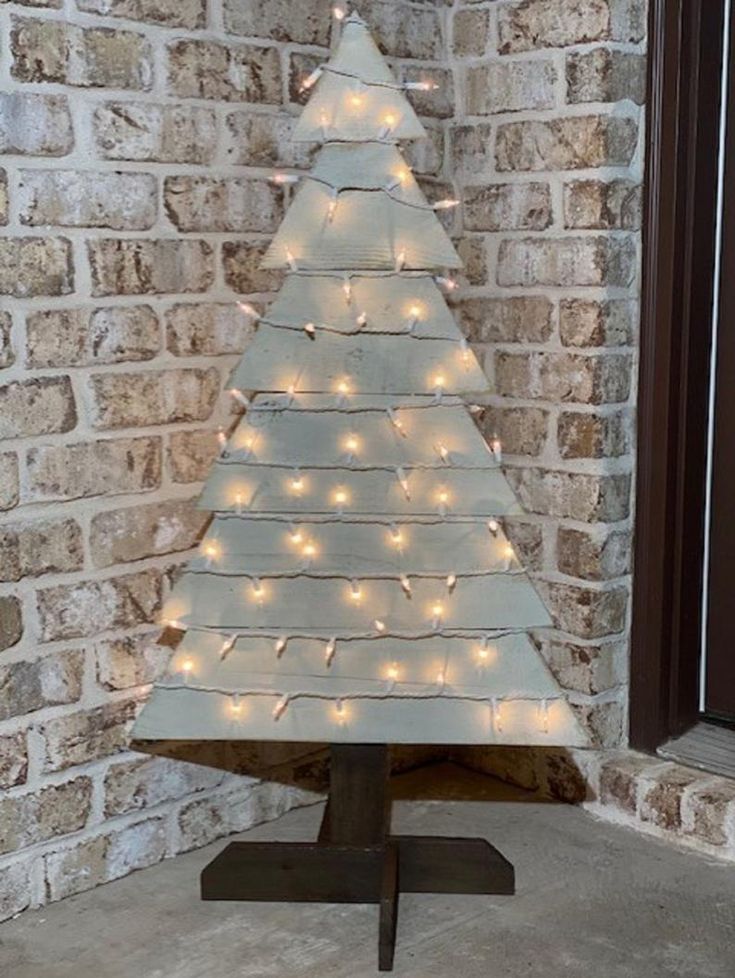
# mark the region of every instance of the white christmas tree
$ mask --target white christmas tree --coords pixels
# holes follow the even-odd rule
[[[487,381],[446,305],[434,273],[461,263],[434,210],[455,202],[428,203],[397,148],[398,140],[426,134],[359,16],[346,19],[337,52],[306,84],[316,88],[296,127],[295,138],[325,143],[266,254],[265,267],[288,269],[285,285],[258,325],[257,335],[231,380],[232,394],[246,409],[211,472],[199,506],[215,514],[198,555],[188,564],[165,606],[164,618],[180,639],[167,677],[157,684],[133,731],[138,739],[234,739],[355,743],[412,743],[586,745],[587,738],[528,633],[552,622],[504,533],[503,518],[519,509],[501,469],[499,442],[485,443],[471,415],[478,394],[487,390]]]

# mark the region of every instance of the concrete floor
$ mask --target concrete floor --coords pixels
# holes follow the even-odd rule
[[[442,765],[395,779],[397,801],[393,812],[396,831],[432,834],[487,836],[516,864],[516,897],[406,895],[401,898],[395,978],[623,978],[732,978],[735,974],[735,871],[730,867],[595,820],[579,809],[537,802],[491,780]],[[362,978],[376,976],[376,907],[366,906],[288,905],[200,903],[197,893],[197,873],[224,846],[222,842],[0,925],[0,975],[15,978]],[[313,838],[320,822],[321,805],[296,811],[239,838],[295,840]]]

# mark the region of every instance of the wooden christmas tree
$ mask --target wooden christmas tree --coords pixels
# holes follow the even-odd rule
[[[284,286],[257,327],[257,335],[231,380],[232,394],[247,408],[216,461],[199,505],[214,514],[199,555],[188,564],[163,611],[168,624],[180,639],[167,677],[157,683],[133,733],[139,739],[200,739],[358,743],[412,743],[585,745],[585,736],[528,633],[552,622],[505,535],[502,520],[518,506],[502,471],[498,441],[485,442],[472,418],[472,407],[488,383],[444,301],[435,273],[460,266],[458,257],[435,212],[452,201],[430,206],[398,150],[398,141],[426,134],[359,17],[347,18],[336,54],[313,78],[315,90],[296,127],[295,138],[324,143],[267,253],[264,266],[288,270]]]

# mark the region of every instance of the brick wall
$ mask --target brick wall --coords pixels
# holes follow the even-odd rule
[[[273,165],[306,166],[309,149],[289,144],[299,79],[327,54],[330,2],[320,0],[32,0],[0,3],[0,225],[0,470],[0,917],[87,888],[271,816],[299,799],[293,792],[232,777],[221,770],[130,753],[125,734],[147,685],[163,668],[167,653],[151,644],[153,620],[169,582],[203,527],[192,505],[231,407],[220,390],[249,335],[233,301],[244,294],[258,304],[278,285],[278,277],[257,267],[264,245],[281,218],[285,201],[267,179]],[[542,648],[600,743],[619,743],[624,719],[632,460],[631,445],[639,227],[642,0],[470,2],[367,0],[358,6],[403,78],[434,77],[442,91],[414,96],[432,138],[409,153],[430,197],[444,196],[450,179],[465,202],[453,227],[467,264],[460,316],[496,387],[482,424],[503,437],[510,474],[528,512],[512,532],[553,608],[559,629]],[[498,759],[487,753],[478,763],[498,770]],[[516,774],[533,766],[527,757],[514,761]]]

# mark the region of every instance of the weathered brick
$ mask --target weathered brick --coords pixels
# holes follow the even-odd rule
[[[82,28],[60,20],[15,18],[11,32],[12,76],[21,82],[54,82],[76,86],[142,90],[151,88],[153,67],[151,44],[139,33],[109,28]]]
[[[206,291],[214,281],[214,253],[212,245],[205,241],[168,239],[102,239],[88,242],[87,247],[91,270],[93,296],[112,295],[178,293]]]
[[[628,603],[628,590],[624,587],[615,587],[605,590],[600,590],[558,582],[542,582],[541,587],[547,599],[547,605],[558,628],[571,634],[586,639],[594,639],[621,632],[625,628]]]
[[[19,500],[19,484],[18,459],[16,453],[2,453],[0,457],[0,511],[4,511],[15,507]]]
[[[517,493],[526,512],[591,522],[613,522],[627,518],[630,511],[630,496],[631,480],[628,474],[601,475],[530,468],[508,470],[508,478]]]
[[[306,167],[310,164],[313,148],[309,143],[293,142],[292,136],[296,120],[288,116],[257,113],[246,110],[238,110],[227,114],[225,136],[226,140],[225,151],[228,162],[237,165],[268,167]]]
[[[77,6],[82,10],[106,16],[117,17],[174,27],[193,29],[205,27],[206,21],[206,0],[77,0]]]
[[[7,920],[27,909],[32,903],[31,859],[4,867],[0,875],[0,922]]]
[[[195,545],[209,517],[195,508],[191,500],[172,500],[167,502],[133,506],[123,509],[102,512],[93,517],[90,528],[90,547],[94,566],[101,567],[138,560],[146,557],[172,553],[190,549]]]
[[[635,303],[629,300],[592,300],[576,299],[562,299],[560,305],[560,335],[563,345],[574,347],[605,347],[623,345],[629,345],[633,339],[637,309]]]
[[[619,700],[613,700],[581,704],[572,703],[572,709],[582,726],[587,730],[590,738],[590,747],[606,749],[616,748],[625,742],[627,713],[624,704]]]
[[[25,732],[17,732],[12,734],[0,736],[0,788],[6,789],[26,782],[28,763],[26,737]]]
[[[548,411],[531,407],[490,407],[485,409],[478,421],[481,430],[487,439],[499,436],[504,454],[538,456],[542,452],[546,443],[548,428]]]
[[[557,432],[557,442],[561,458],[595,458],[618,457],[629,452],[629,437],[631,422],[623,412],[602,415],[578,412],[562,412],[559,418]]]
[[[564,225],[568,228],[610,229],[639,230],[641,223],[642,197],[642,185],[625,180],[604,181],[598,180],[582,180],[568,183],[564,185]]]
[[[162,758],[143,759],[114,765],[109,768],[104,779],[105,801],[105,815],[111,816],[149,808],[215,786],[222,780],[222,773],[196,764]]]
[[[625,287],[631,284],[636,270],[636,249],[634,239],[598,236],[571,238],[533,238],[506,240],[501,242],[498,259],[497,280],[501,286],[611,286]]]
[[[613,758],[603,764],[600,776],[600,799],[604,804],[616,807],[630,814],[635,814],[637,810],[637,798],[641,775],[652,765],[650,758],[627,754],[618,758]]]
[[[559,570],[564,574],[586,580],[600,581],[620,577],[630,573],[631,557],[631,535],[629,531],[610,531],[604,528],[594,528],[583,530],[565,526],[560,526],[557,531],[557,560]]]
[[[20,600],[13,595],[0,596],[0,652],[19,643],[23,633],[23,621]]]
[[[44,771],[57,771],[118,753],[127,748],[127,733],[136,713],[136,703],[133,699],[104,704],[99,707],[46,721],[40,729],[45,741]]]
[[[629,354],[607,354],[599,356],[549,352],[515,353],[500,350],[495,352],[495,379],[497,393],[505,396],[542,399],[554,402],[576,402],[593,404],[624,402],[629,395],[632,363]]]
[[[58,900],[84,891],[161,861],[166,853],[166,839],[164,821],[159,818],[136,823],[121,830],[80,842],[76,846],[46,855],[45,860],[46,887],[49,899]]]
[[[37,600],[41,624],[41,637],[43,641],[53,641],[92,635],[112,629],[144,624],[150,621],[159,609],[161,597],[161,577],[158,571],[151,569],[110,579],[85,581],[44,589],[37,592]]]
[[[35,577],[52,572],[67,572],[81,569],[84,560],[81,529],[74,519],[50,520],[0,525],[0,552],[2,559],[0,566],[0,581],[17,581],[24,577]]]
[[[452,48],[455,55],[459,57],[476,57],[484,54],[488,43],[489,35],[489,11],[485,9],[475,9],[463,8],[455,12],[452,21]]]
[[[224,835],[240,831],[260,822],[276,818],[288,809],[288,792],[283,785],[260,784],[245,787],[190,802],[181,809],[178,819],[180,836],[179,852],[199,848]]]
[[[168,446],[168,466],[172,480],[177,483],[201,482],[205,479],[215,458],[219,453],[219,445],[216,431],[189,431],[175,432],[170,436]]]
[[[12,295],[22,299],[42,295],[64,295],[73,291],[73,276],[71,243],[65,238],[45,237],[7,238],[0,240],[0,294]]]
[[[216,368],[202,369],[197,368],[166,371],[150,371],[136,374],[108,373],[95,375],[89,380],[92,399],[91,424],[101,430],[203,420],[211,416],[220,388],[220,377]]]
[[[684,826],[684,833],[711,845],[722,846],[728,843],[727,821],[729,812],[735,811],[735,786],[731,780],[719,777],[697,788],[689,796],[686,803],[687,813]]]
[[[589,695],[597,695],[619,686],[625,681],[625,668],[627,657],[627,646],[625,641],[600,642],[582,645],[573,642],[554,639],[541,644],[543,654],[557,680],[564,689],[574,690]]]
[[[100,684],[107,690],[123,690],[151,683],[157,680],[163,675],[171,655],[171,650],[157,644],[157,633],[122,637],[99,643],[97,650],[97,677]]]
[[[71,383],[68,377],[45,377],[10,383],[0,388],[0,438],[13,438],[73,430],[78,420]]]
[[[9,313],[0,311],[0,370],[10,366],[15,362],[15,352],[13,347],[12,334],[12,321]]]
[[[506,518],[503,523],[504,529],[524,568],[533,571],[540,571],[543,566],[544,557],[543,530],[539,525],[516,519]]]
[[[554,89],[556,73],[551,62],[535,61],[517,61],[509,62],[499,61],[468,68],[466,84],[466,110],[469,115],[490,115],[498,113],[553,108],[555,101]]]
[[[478,235],[473,237],[465,236],[454,242],[463,265],[460,275],[462,280],[468,285],[486,285],[489,281],[488,256],[484,236]]]
[[[0,92],[0,152],[59,157],[69,153],[73,145],[73,130],[66,96],[56,95],[30,94],[15,92]]]
[[[639,41],[645,36],[645,0],[588,0],[583,5],[576,0],[526,0],[519,4],[499,4],[498,18],[499,50],[504,54],[548,47],[559,47],[601,40]]]
[[[570,53],[566,59],[567,102],[572,103],[601,102],[619,102],[628,99],[639,105],[645,101],[646,81],[646,59],[644,55],[603,48],[598,48],[591,51]]]
[[[214,178],[203,176],[171,176],[164,180],[164,206],[170,220],[180,231],[210,231],[273,232],[281,222],[283,215],[283,196],[281,190],[266,181],[238,177]]]
[[[171,94],[183,97],[279,104],[281,100],[281,78],[279,54],[276,48],[251,45],[224,44],[206,40],[177,40],[168,45],[168,87]]]
[[[260,268],[264,254],[268,246],[268,242],[229,241],[223,243],[222,250],[225,283],[234,291],[241,294],[264,293],[276,291],[282,283],[283,273],[278,270]]]
[[[373,0],[370,4],[370,28],[381,51],[390,57],[440,61],[444,56],[444,48],[441,28],[436,10],[426,6],[421,7],[398,3],[393,0]]]
[[[458,308],[464,334],[470,342],[485,343],[499,342],[506,343],[545,343],[553,331],[552,321],[553,303],[545,296],[519,296],[501,299],[473,297],[461,300]]]
[[[494,164],[494,146],[493,139],[494,127],[489,123],[469,124],[453,126],[450,132],[450,144],[451,150],[452,172],[457,178],[463,176],[471,179],[483,176],[491,172]]]
[[[399,82],[403,83],[420,81],[429,83],[436,86],[428,91],[410,90],[406,92],[407,98],[417,115],[427,118],[439,119],[451,119],[456,113],[456,99],[453,73],[449,68],[401,63],[394,67],[394,72]]]
[[[91,778],[80,777],[61,785],[44,788],[34,794],[28,794],[0,799],[0,853],[12,852],[34,844],[77,831],[84,827],[89,816],[92,790]]]
[[[463,202],[464,225],[470,231],[542,231],[552,223],[551,202],[551,192],[547,183],[495,183],[477,187],[465,187]]]
[[[116,102],[105,103],[96,109],[93,121],[95,142],[101,156],[105,159],[160,162],[204,164],[211,162],[216,150],[216,118],[213,110],[205,107],[186,105],[167,105],[137,102]]]
[[[648,822],[668,831],[680,831],[682,822],[682,797],[684,790],[699,781],[704,782],[707,776],[701,773],[672,763],[657,769],[654,775],[644,783],[640,811],[640,817],[643,822]]]
[[[0,720],[31,713],[49,706],[72,703],[80,699],[84,664],[84,653],[80,651],[70,651],[47,656],[39,660],[14,662],[0,668]]]
[[[241,353],[255,333],[252,318],[246,315],[233,303],[204,304],[182,303],[174,306],[165,314],[167,349],[176,356],[206,356]]]
[[[639,132],[636,120],[624,117],[592,115],[505,123],[498,126],[496,136],[496,164],[499,171],[568,170],[630,164],[636,148]]]
[[[290,53],[288,60],[288,96],[289,102],[304,106],[314,92],[303,87],[303,83],[312,73],[316,69],[324,64],[324,57],[317,54],[301,51],[295,51]]]
[[[21,223],[32,226],[95,227],[119,230],[144,230],[152,227],[157,215],[157,181],[154,175],[139,173],[94,173],[70,170],[21,170],[19,176],[18,203]]]
[[[56,498],[73,499],[102,495],[113,495],[150,490],[159,487],[161,479],[161,439],[150,437],[142,437],[72,443],[68,445],[48,445],[31,449],[28,455],[30,497],[35,500]]]
[[[326,46],[329,42],[332,0],[301,0],[296,6],[287,0],[271,0],[267,3],[244,4],[236,0],[223,0],[223,7],[225,28],[229,33],[251,37],[270,38],[279,41]]]
[[[8,222],[8,205],[9,207],[8,190],[7,173],[4,169],[0,168],[0,225],[6,225]]]
[[[159,323],[156,314],[149,305],[92,309],[84,308],[58,309],[31,313],[26,320],[27,347],[26,365],[33,368],[44,367],[84,366],[148,360],[159,352],[161,344]]]

